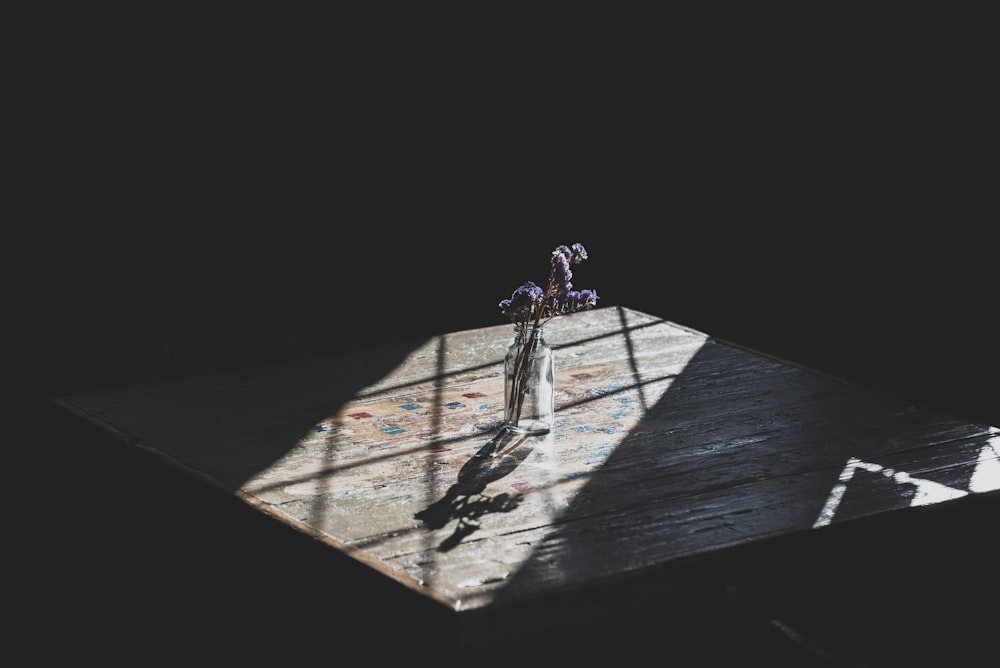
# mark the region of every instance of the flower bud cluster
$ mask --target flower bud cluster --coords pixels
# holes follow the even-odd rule
[[[528,281],[517,288],[509,299],[502,300],[499,305],[501,312],[513,322],[519,324],[533,323],[538,325],[554,317],[592,308],[596,305],[598,296],[595,290],[573,290],[572,278],[573,274],[571,267],[580,263],[588,258],[587,251],[581,243],[575,243],[570,246],[560,245],[552,253],[550,261],[550,272],[547,286],[544,290],[532,281]]]

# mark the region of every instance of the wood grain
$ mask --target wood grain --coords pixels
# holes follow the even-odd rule
[[[450,608],[469,627],[501,632],[524,624],[525,609],[542,618],[547,604],[576,605],[591,592],[625,591],[645,574],[662,573],[745,544],[1000,489],[1000,429],[967,422],[628,308],[606,307],[555,319],[546,329],[556,362],[556,425],[545,437],[516,437],[499,430],[503,412],[502,357],[514,333],[509,325],[456,332],[439,337],[218,374],[61,397],[55,402],[127,441],[153,451],[265,512]]]

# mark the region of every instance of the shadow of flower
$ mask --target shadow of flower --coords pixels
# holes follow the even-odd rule
[[[534,449],[526,443],[530,437],[513,433],[502,428],[488,444],[479,450],[460,470],[455,484],[451,486],[443,497],[413,516],[423,522],[426,528],[434,530],[444,528],[450,521],[458,519],[453,533],[436,548],[443,552],[454,548],[466,537],[478,530],[482,516],[493,513],[508,512],[518,507],[523,495],[504,493],[492,497],[484,493],[489,484],[510,474]]]

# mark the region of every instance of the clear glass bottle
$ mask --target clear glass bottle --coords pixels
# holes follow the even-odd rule
[[[504,424],[509,431],[521,434],[544,434],[551,430],[554,417],[554,369],[553,352],[544,339],[543,326],[530,323],[514,325],[515,337],[506,354],[504,363],[505,387]]]

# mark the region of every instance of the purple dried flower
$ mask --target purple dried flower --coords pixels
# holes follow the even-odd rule
[[[544,297],[544,291],[532,281],[528,281],[515,290],[510,299],[502,300],[499,305],[503,314],[508,316],[512,321],[519,322],[527,321],[533,318],[536,308],[540,308]]]
[[[531,322],[538,324],[559,315],[568,314],[595,307],[598,297],[596,291],[592,290],[573,291],[571,282],[573,275],[571,266],[588,259],[587,251],[581,243],[575,243],[571,246],[561,245],[553,250],[550,262],[550,272],[547,288],[543,290],[530,280],[518,288],[509,299],[501,301],[499,305],[502,313],[515,323],[524,324]]]
[[[570,268],[569,256],[557,252],[553,254],[551,261],[551,270],[552,280],[557,287],[557,292],[564,292],[572,289],[572,272]]]
[[[588,310],[594,307],[598,298],[596,291],[590,290],[583,290],[581,291],[568,291],[556,294],[553,306],[553,310],[556,315],[575,312],[581,310]]]

